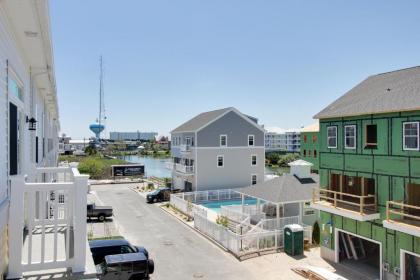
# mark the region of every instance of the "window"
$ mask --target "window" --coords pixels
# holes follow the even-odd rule
[[[377,125],[375,124],[369,124],[371,125],[366,125],[366,133],[365,144],[365,148],[370,149],[376,149],[377,147]]]
[[[337,127],[335,126],[329,126],[331,127],[327,127],[327,138],[328,148],[337,148]]]
[[[308,157],[311,157],[311,150],[308,150]]]
[[[257,175],[253,174],[252,176],[251,183],[253,185],[257,184]]]
[[[217,167],[223,167],[224,165],[224,156],[217,156]]]
[[[254,135],[248,135],[248,146],[254,146]]]
[[[307,135],[304,135],[304,143],[307,143]]]
[[[419,122],[404,122],[403,125],[403,149],[406,150],[419,150]]]
[[[220,146],[222,147],[226,147],[227,145],[227,135],[220,135]]]
[[[312,142],[315,143],[317,142],[317,135],[313,135],[312,138]]]
[[[23,89],[16,80],[9,77],[8,82],[8,93],[13,96],[18,98],[19,100],[23,101]]]
[[[252,155],[251,158],[251,164],[252,166],[256,166],[257,164],[257,156],[256,155]]]
[[[315,149],[313,154],[314,156],[315,159],[317,156],[317,151]]]
[[[64,204],[65,202],[65,195],[63,194],[59,194],[58,199],[59,204]]]
[[[356,125],[347,125],[349,126],[345,126],[345,148],[348,149],[355,149],[356,147]]]
[[[303,151],[303,156],[306,157],[306,150]]]

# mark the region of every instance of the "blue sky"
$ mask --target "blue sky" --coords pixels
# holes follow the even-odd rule
[[[88,127],[98,116],[99,56],[103,54],[105,69],[105,100],[108,118],[106,131],[155,131],[164,134],[200,112],[232,106],[247,114],[256,116],[264,125],[291,128],[311,124],[313,115],[368,76],[374,74],[412,66],[420,65],[419,1],[312,1],[188,0],[119,0],[74,0],[70,1],[50,1],[56,74],[58,87],[61,130],[74,138],[93,136]]]

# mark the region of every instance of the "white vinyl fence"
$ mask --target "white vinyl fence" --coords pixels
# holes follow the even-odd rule
[[[207,212],[205,208],[203,206],[194,204],[188,201],[183,199],[180,194],[171,194],[170,197],[170,203],[177,209],[186,215],[193,218],[194,217],[194,213],[198,213],[202,216],[207,218]]]

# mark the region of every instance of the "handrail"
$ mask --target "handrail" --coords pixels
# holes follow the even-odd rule
[[[420,210],[420,207],[418,206],[407,204],[401,201],[387,201],[386,206],[386,217],[388,221],[393,219],[389,216],[392,216],[389,214],[401,215],[399,216],[415,219],[420,221],[420,216],[416,216],[411,214],[404,213],[404,212],[407,208],[411,209]],[[393,206],[398,206],[403,208],[397,209],[393,208],[395,209],[390,208]]]
[[[317,188],[313,188],[313,203],[315,203],[322,200],[327,201],[331,201],[336,209],[337,207],[337,202],[358,207],[359,207],[359,212],[363,216],[365,207],[374,207],[374,210],[377,211],[377,202],[376,195],[371,194],[365,195],[358,195],[342,192],[325,189]],[[343,195],[345,197],[350,197],[359,199],[359,203],[349,201],[342,199]],[[373,197],[373,203],[366,203],[365,200]],[[328,194],[332,194],[334,196],[329,198]]]

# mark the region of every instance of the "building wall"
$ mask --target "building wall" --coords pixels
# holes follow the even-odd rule
[[[319,170],[319,132],[302,132],[301,135],[301,142],[300,155],[301,159],[302,159],[313,164],[312,170],[317,171]]]
[[[219,189],[224,189],[242,187],[251,185],[251,175],[256,173],[258,182],[263,182],[264,177],[265,152],[263,147],[255,148],[247,148],[206,149],[201,147],[197,150],[196,173],[198,190]],[[224,167],[217,167],[217,155],[224,155]],[[251,155],[257,155],[257,166],[251,166]]]
[[[300,152],[301,139],[300,132],[296,131],[294,132],[290,131],[290,132],[279,133],[275,132],[266,132],[265,137],[265,146],[267,151],[277,151],[296,152]]]
[[[325,212],[321,212],[321,222],[325,227],[321,234],[321,245],[334,250],[334,234],[335,228],[341,229],[378,241],[382,244],[383,262],[389,263],[391,271],[396,267],[400,267],[400,248],[411,252],[420,253],[420,238],[396,231],[387,229],[382,226],[382,222],[386,217],[386,202],[393,200],[405,200],[407,195],[404,187],[410,182],[420,184],[420,151],[404,151],[402,125],[403,121],[420,121],[420,111],[412,112],[363,116],[359,117],[341,119],[321,120],[320,125],[320,135],[319,139],[320,145],[320,186],[324,188],[329,185],[330,174],[341,174],[375,179],[375,191],[378,203],[378,210],[380,214],[380,219],[369,222],[361,222]],[[377,124],[378,140],[378,149],[365,149],[363,144],[366,124]],[[343,129],[346,124],[357,124],[357,144],[354,150],[344,149],[344,142]],[[338,127],[338,142],[337,149],[329,149],[327,145],[327,128],[330,124]],[[331,235],[329,223],[332,223],[333,230]]]
[[[159,133],[153,132],[110,132],[110,140],[118,141],[125,140],[155,140],[155,139],[158,134]]]

